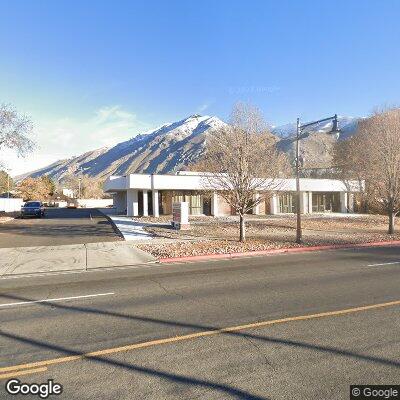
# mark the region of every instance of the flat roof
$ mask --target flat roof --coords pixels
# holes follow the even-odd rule
[[[218,190],[217,185],[217,180],[212,181],[212,174],[190,171],[180,171],[175,174],[130,174],[126,176],[111,175],[104,183],[104,191],[109,192],[122,191],[130,189],[149,190]],[[352,180],[345,181],[333,179],[300,178],[300,187],[301,191],[329,192],[355,192],[360,191],[360,185],[358,181]],[[293,178],[276,178],[272,179],[260,179],[260,186],[256,190],[292,191],[296,191],[296,180]]]

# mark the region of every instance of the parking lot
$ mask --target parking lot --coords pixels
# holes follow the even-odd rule
[[[78,244],[98,242],[116,241],[121,239],[115,232],[110,222],[98,211],[94,209],[46,209],[44,218],[26,218],[22,219],[18,218],[5,223],[0,224],[0,248],[36,246],[44,246],[70,244]]]

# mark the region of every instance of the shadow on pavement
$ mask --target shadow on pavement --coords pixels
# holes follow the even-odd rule
[[[307,349],[354,359],[365,361],[396,368],[400,368],[400,361],[362,354],[334,347],[324,346],[288,339],[282,339],[248,333],[240,331],[221,332],[220,335],[239,337],[287,346]],[[80,313],[95,314],[155,324],[194,329],[196,332],[201,331],[207,331],[218,330],[222,328],[209,325],[202,325],[142,316],[121,313],[94,308],[73,306],[52,302],[45,303],[40,303],[41,306],[62,309]],[[31,344],[38,345],[70,354],[83,354],[72,350],[61,348],[61,350],[55,345],[47,343],[42,343],[28,338],[24,338],[14,334],[0,331],[0,335],[12,339],[29,343],[31,340]],[[0,297],[9,299],[23,301],[33,301],[34,299],[19,296],[2,294]],[[165,374],[158,371],[154,371],[154,373]],[[102,357],[97,361],[104,361]],[[244,397],[247,398],[259,398],[257,397]],[[137,368],[132,365],[132,369]]]

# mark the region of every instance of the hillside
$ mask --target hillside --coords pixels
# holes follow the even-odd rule
[[[194,115],[183,120],[173,123],[166,124],[145,134],[140,134],[129,140],[120,143],[112,147],[94,150],[73,158],[58,161],[46,167],[23,175],[19,179],[29,176],[36,177],[47,175],[56,180],[61,180],[69,174],[82,174],[101,179],[113,174],[126,174],[135,172],[152,173],[164,173],[176,171],[182,169],[199,158],[204,148],[204,142],[207,132],[224,125],[222,121],[216,117]]]
[[[140,134],[129,140],[120,143],[114,146],[93,150],[76,157],[58,161],[44,168],[19,176],[17,180],[27,177],[36,177],[47,175],[56,180],[61,181],[69,175],[77,175],[82,174],[102,180],[112,174],[119,174],[123,175],[136,172],[151,173],[168,173],[183,169],[200,158],[203,152],[207,133],[226,124],[215,116],[206,116],[194,115],[177,122],[166,124],[145,134]],[[301,141],[301,152],[307,168],[327,167],[331,165],[331,151],[336,140],[341,140],[350,136],[354,133],[357,127],[357,119],[342,117],[338,119],[341,131],[339,138],[327,134],[332,124],[326,124],[318,126]],[[296,124],[287,124],[279,127],[273,127],[271,131],[276,138],[279,149],[288,154],[290,159],[294,159],[295,139]]]
[[[304,164],[304,168],[328,168],[332,166],[332,153],[334,144],[339,140],[345,140],[356,132],[359,119],[347,117],[338,117],[338,126],[340,130],[340,135],[334,135],[328,134],[332,127],[332,123],[325,123],[318,125],[311,131],[304,133],[300,143],[300,151]],[[287,153],[290,159],[294,160],[295,156],[296,132],[296,124],[288,124],[283,126],[271,129],[273,133],[281,138],[278,144],[278,148],[283,152]]]

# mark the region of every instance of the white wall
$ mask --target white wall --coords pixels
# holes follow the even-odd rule
[[[67,202],[65,201],[55,201],[55,205],[56,204],[58,208],[63,208],[67,207]]]
[[[19,198],[0,198],[0,211],[7,212],[11,212],[20,211],[23,204],[23,199]]]
[[[75,198],[74,194],[74,191],[72,189],[64,188],[62,190],[62,194],[65,196],[73,198],[74,196]]]
[[[77,202],[79,207],[88,208],[102,208],[110,206],[114,205],[113,204],[113,199],[76,199]]]
[[[129,189],[160,190],[202,190],[206,189],[207,181],[201,174],[197,173],[185,174],[181,173],[176,175],[170,174],[161,175],[155,174],[131,174],[126,177],[122,176],[110,176],[105,182],[104,187],[105,191],[110,192]],[[300,187],[302,192],[310,191],[329,192],[338,192],[359,191],[358,181],[347,181],[346,183],[340,180],[328,179],[314,179],[302,178],[300,181]],[[296,183],[295,179],[275,179],[272,185],[275,191],[296,191]],[[271,190],[271,182],[266,182],[266,190]],[[261,191],[263,185],[260,185]],[[210,186],[209,189],[214,189]]]
[[[125,191],[121,191],[113,194],[113,203],[116,209],[116,213],[119,214],[126,214],[127,206],[127,192]]]
[[[114,175],[109,177],[108,177],[104,184],[104,190],[110,192],[114,190],[122,190],[127,189],[127,180],[125,176],[118,176]]]

